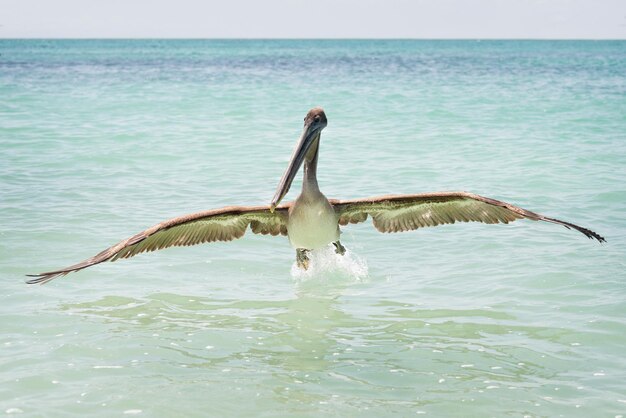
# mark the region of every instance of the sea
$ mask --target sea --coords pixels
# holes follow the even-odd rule
[[[332,40],[16,40],[0,39],[0,414],[13,417],[409,417],[626,417],[626,41]],[[314,106],[323,106],[329,122],[321,137],[318,180],[328,198],[349,199],[391,194],[462,190],[484,195],[592,229],[607,239],[602,245],[560,225],[522,220],[509,224],[458,223],[395,234],[381,234],[368,222],[342,227],[343,258],[327,248],[313,253],[309,271],[298,270],[287,238],[247,234],[241,240],[167,249],[93,267],[41,285],[26,285],[26,275],[72,265],[160,221],[198,211],[233,205],[268,205],[302,129],[304,115]],[[296,198],[302,183],[299,174],[285,201]]]

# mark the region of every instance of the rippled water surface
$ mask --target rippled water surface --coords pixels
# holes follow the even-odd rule
[[[313,41],[0,41],[0,46],[0,414],[39,417],[93,416],[370,417],[425,415],[439,417],[617,417],[626,412],[626,42]],[[556,225],[520,221],[510,225],[456,224],[401,234],[378,234],[369,222],[345,228],[342,240],[350,252],[341,260],[329,250],[314,255],[312,272],[303,274],[293,267],[295,256],[286,239],[248,235],[240,241],[166,250],[94,267],[38,287],[24,285],[24,275],[66,266],[83,259],[163,219],[230,204],[268,204],[301,129],[303,115],[314,105],[324,106],[330,122],[322,137],[319,172],[320,187],[329,197],[344,198],[443,190],[469,190],[589,227],[608,239],[603,246]],[[288,197],[295,197],[300,186],[298,179]]]

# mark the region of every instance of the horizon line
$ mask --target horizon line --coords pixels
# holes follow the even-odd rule
[[[457,38],[453,37],[448,38],[438,37],[380,37],[376,38],[362,37],[257,37],[149,37],[59,37],[55,36],[51,37],[4,37],[0,36],[0,40],[227,40],[240,41],[244,40],[255,41],[338,41],[359,41],[363,40],[372,41],[411,41],[415,40],[432,41],[626,41],[626,37],[622,38],[577,38],[523,37],[518,38],[514,37],[461,37]]]

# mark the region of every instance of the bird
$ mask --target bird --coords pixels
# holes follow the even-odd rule
[[[320,191],[317,179],[317,167],[321,134],[328,122],[324,110],[320,107],[314,107],[305,116],[303,130],[270,204],[259,206],[231,206],[194,213],[161,222],[118,243],[79,263],[57,270],[31,275],[28,284],[44,284],[55,278],[107,261],[129,258],[141,253],[153,251],[175,246],[189,246],[207,242],[229,241],[241,238],[249,227],[253,233],[273,236],[286,235],[296,251],[296,260],[298,268],[308,270],[310,263],[310,252],[333,244],[336,254],[345,255],[346,249],[340,241],[340,226],[364,222],[371,216],[373,225],[381,233],[400,232],[458,222],[507,223],[522,219],[554,223],[575,230],[601,243],[606,241],[604,237],[588,229],[572,223],[545,216],[502,201],[463,191],[399,194],[347,200],[329,199]],[[302,191],[295,201],[281,204],[293,181],[303,165]]]

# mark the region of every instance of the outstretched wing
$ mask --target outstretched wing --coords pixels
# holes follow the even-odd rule
[[[239,207],[235,206],[195,213],[162,222],[112,246],[92,257],[77,264],[62,269],[28,276],[35,277],[26,283],[31,284],[43,284],[59,276],[65,275],[105,261],[114,261],[121,258],[128,258],[143,252],[153,251],[174,246],[190,246],[206,242],[223,241],[229,241],[243,237],[248,225],[255,234],[287,235],[287,214],[290,204],[278,206],[273,213],[269,211],[269,206],[245,207]]]
[[[562,225],[569,229],[574,229],[582,233],[589,238],[604,242],[604,238],[595,232],[571,223],[544,216],[504,202],[470,193],[464,192],[438,192],[410,195],[390,195],[363,199],[345,200],[330,200],[339,217],[340,225],[363,222],[368,216],[372,217],[374,226],[378,231],[387,233],[413,230],[424,227],[461,222],[506,223],[525,218],[537,221],[544,221]]]

